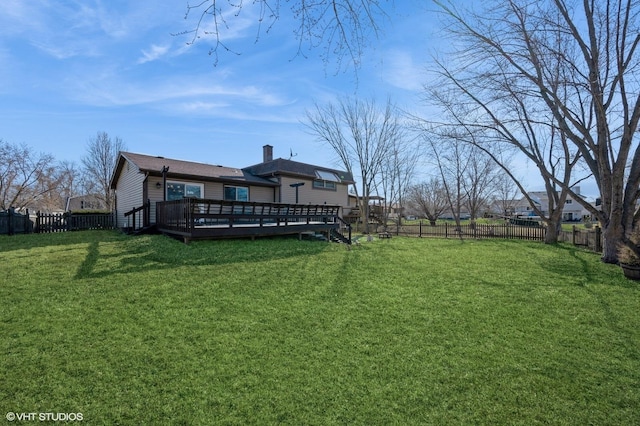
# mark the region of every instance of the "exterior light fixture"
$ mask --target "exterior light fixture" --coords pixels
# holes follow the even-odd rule
[[[298,200],[299,196],[298,191],[299,187],[304,185],[304,182],[297,182],[299,183],[295,183],[288,185],[291,187],[295,188],[295,203],[298,204]]]

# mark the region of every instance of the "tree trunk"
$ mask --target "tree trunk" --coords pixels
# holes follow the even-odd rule
[[[607,263],[618,264],[618,250],[620,243],[624,241],[626,236],[630,236],[633,228],[636,197],[625,199],[624,168],[618,167],[608,174],[605,180],[607,187],[612,189],[608,192],[602,193],[602,213],[598,216],[602,227],[603,253],[601,258],[603,262]],[[635,187],[637,191],[637,183]]]
[[[603,262],[607,263],[618,264],[618,250],[620,241],[623,241],[624,235],[624,230],[622,226],[614,222],[611,222],[602,228],[602,240],[603,251],[601,259]]]
[[[561,221],[554,218],[552,218],[547,221],[547,232],[545,233],[544,244],[557,244],[558,240],[559,229],[561,228]]]

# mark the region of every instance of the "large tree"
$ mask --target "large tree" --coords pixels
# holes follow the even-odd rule
[[[53,156],[49,154],[35,153],[27,145],[18,145],[7,142],[0,139],[0,210],[11,208],[19,209],[36,207],[37,203],[47,197],[48,194],[55,190],[59,183],[55,174],[55,166]]]
[[[640,42],[640,3],[632,0],[585,0],[581,2],[508,0],[486,2],[478,12],[459,10],[452,3],[436,0],[446,19],[445,29],[455,38],[453,57],[456,61],[455,66],[442,64],[442,75],[448,76],[450,84],[471,99],[478,99],[484,113],[491,116],[496,128],[507,129],[510,117],[507,105],[517,97],[522,103],[523,110],[533,117],[547,116],[547,124],[560,133],[559,137],[570,149],[564,154],[566,164],[573,164],[579,157],[597,184],[603,204],[597,209],[572,191],[575,180],[566,180],[564,175],[550,175],[545,168],[540,168],[541,173],[597,217],[603,229],[603,261],[616,263],[618,245],[627,242],[638,219],[637,209],[640,181],[640,151],[637,141],[638,124],[640,119],[640,65],[638,49]],[[502,77],[493,87],[473,88],[473,75],[482,78],[487,75],[498,75]],[[478,117],[471,115],[468,120],[473,121]]]
[[[402,123],[394,105],[388,99],[383,109],[379,108],[374,100],[367,101],[354,98],[345,98],[336,103],[330,103],[324,106],[316,105],[314,110],[308,111],[305,124],[312,134],[316,136],[319,142],[324,143],[332,148],[340,165],[353,175],[360,177],[360,187],[353,185],[362,221],[365,225],[365,232],[369,233],[369,200],[374,195],[375,183],[379,178],[384,166],[393,161],[394,148],[399,146],[404,135]]]
[[[110,186],[110,180],[116,165],[117,156],[119,152],[125,149],[125,143],[118,137],[112,138],[105,132],[98,132],[95,138],[89,140],[87,146],[87,151],[85,155],[82,159],[82,163],[86,179],[95,190],[96,195],[107,210],[111,210],[113,206],[113,195]]]
[[[431,226],[435,226],[439,218],[449,206],[448,200],[443,183],[438,177],[432,176],[429,180],[413,185],[408,190],[407,201],[412,210],[417,212],[421,216],[427,217]]]

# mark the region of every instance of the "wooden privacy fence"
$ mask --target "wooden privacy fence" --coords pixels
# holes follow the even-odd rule
[[[36,216],[36,222],[34,232],[39,233],[45,233],[62,232],[80,230],[105,229],[114,229],[114,218],[112,213],[95,213],[85,214],[68,212],[64,213],[50,214],[38,212]]]
[[[33,223],[30,219],[28,209],[25,214],[21,214],[14,211],[16,210],[12,208],[8,210],[0,212],[0,234],[4,234],[11,235],[23,233],[29,233],[33,232]]]

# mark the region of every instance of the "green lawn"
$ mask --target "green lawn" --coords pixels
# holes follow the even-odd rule
[[[627,281],[618,267],[601,263],[598,256],[569,246],[497,240],[470,241],[403,238],[362,243],[351,250],[337,244],[280,239],[204,241],[186,245],[162,236],[129,237],[113,232],[90,231],[48,235],[0,236],[0,413],[83,413],[83,424],[262,424],[321,425],[342,424],[633,425],[640,425],[640,284]]]

